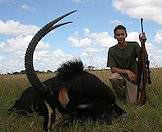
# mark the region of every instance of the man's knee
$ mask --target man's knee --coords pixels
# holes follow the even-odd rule
[[[110,79],[122,79],[121,75],[118,73],[112,73],[111,72]]]
[[[113,73],[110,75],[110,79],[109,79],[112,85],[118,85],[123,86],[124,84],[124,80],[121,76],[121,75],[117,73]]]
[[[113,89],[114,89],[116,94],[119,99],[125,99],[126,95],[125,94],[125,89],[126,91],[125,86],[125,82],[121,75],[117,73],[112,73],[110,77],[110,81],[113,87]]]

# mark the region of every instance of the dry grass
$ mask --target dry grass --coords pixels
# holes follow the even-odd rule
[[[157,132],[162,131],[162,126],[160,126],[162,123],[162,109],[161,111],[162,105],[162,69],[152,69],[151,77],[152,79],[152,84],[147,87],[147,98],[148,98],[145,106],[141,107],[133,105],[118,101],[118,104],[124,109],[128,112],[128,117],[121,119],[115,120],[110,127],[109,125],[102,123],[102,124],[98,122],[92,122],[88,121],[84,123],[75,123],[68,127],[60,128],[56,131],[79,132],[91,132],[89,131],[98,132],[105,132],[109,131],[116,132]],[[25,75],[0,75],[0,132],[26,132],[30,131],[34,132],[38,132],[42,130],[42,118],[38,117],[35,113],[30,117],[19,117],[13,113],[7,113],[7,109],[14,104],[15,100],[20,96],[24,89],[28,87],[30,85]],[[108,71],[102,70],[100,71],[90,71],[91,73],[96,75],[97,76],[105,83],[110,86],[109,80],[109,76],[110,72]],[[45,80],[54,76],[55,75],[49,74],[40,74],[39,77],[41,80]]]

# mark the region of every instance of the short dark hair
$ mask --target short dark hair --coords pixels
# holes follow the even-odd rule
[[[127,33],[126,29],[123,25],[119,25],[115,27],[114,30],[114,34],[115,36],[115,32],[119,29],[121,29],[125,31],[125,33]]]

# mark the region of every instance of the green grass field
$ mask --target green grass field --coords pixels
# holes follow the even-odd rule
[[[111,126],[104,123],[95,122],[87,121],[83,123],[79,123],[72,124],[68,127],[60,128],[54,131],[65,132],[63,131],[70,132],[125,132],[157,132],[162,131],[162,69],[155,68],[157,69],[151,69],[151,74],[152,84],[147,87],[147,101],[145,105],[141,107],[136,105],[132,105],[122,102],[118,101],[118,104],[128,113],[128,117],[122,119],[118,119],[113,121]],[[20,117],[13,113],[8,113],[6,110],[12,106],[17,98],[20,97],[21,93],[30,85],[25,75],[0,75],[0,132],[38,132],[42,131],[42,118],[34,114],[29,117]],[[90,71],[97,76],[105,83],[110,86],[109,79],[109,71],[102,70],[100,71]],[[55,75],[49,74],[39,74],[39,77],[41,80],[45,80],[54,76]]]

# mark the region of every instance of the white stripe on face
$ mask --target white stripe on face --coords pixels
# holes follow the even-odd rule
[[[53,110],[49,104],[45,101],[43,102],[46,104],[48,111],[48,132],[50,131],[51,119],[53,111]]]

